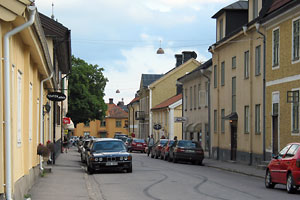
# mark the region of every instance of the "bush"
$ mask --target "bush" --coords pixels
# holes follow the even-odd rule
[[[49,151],[53,153],[55,151],[55,147],[54,143],[53,143],[49,140],[47,143],[47,147],[49,150]]]
[[[49,152],[50,152],[48,148],[42,144],[39,144],[37,148],[37,155],[43,156],[44,157],[48,157],[49,156]]]

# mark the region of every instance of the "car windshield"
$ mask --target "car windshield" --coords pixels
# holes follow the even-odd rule
[[[134,142],[139,143],[143,143],[146,142],[142,139],[134,139]]]
[[[124,145],[121,141],[103,141],[95,143],[94,142],[93,151],[98,152],[115,152],[126,151],[126,149]]]
[[[178,144],[179,147],[193,148],[197,148],[201,146],[196,142],[192,141],[191,141],[179,141]]]

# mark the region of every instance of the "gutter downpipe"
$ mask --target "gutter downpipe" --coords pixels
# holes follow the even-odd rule
[[[11,167],[12,169],[11,160],[11,110],[10,77],[10,50],[9,41],[10,37],[18,33],[33,24],[35,20],[36,7],[34,6],[29,6],[27,7],[30,13],[30,17],[28,21],[25,23],[17,27],[5,34],[4,39],[4,84],[5,108],[5,150],[6,172],[6,185],[5,183],[6,191],[6,198],[7,200],[11,200],[12,198],[12,186]]]
[[[50,76],[47,78],[41,81],[40,86],[40,144],[43,144],[44,143],[43,139],[44,141],[43,134],[44,136],[43,131],[43,126],[44,122],[43,117],[44,119],[43,114],[43,86],[44,82],[48,81],[49,80],[53,77],[54,72],[52,72]],[[43,171],[43,165],[42,167],[43,158],[44,157],[40,156],[40,170]]]
[[[208,124],[209,140],[209,157],[211,157],[211,139],[212,141],[211,134],[211,130],[210,132],[211,126],[210,128],[211,124],[210,113],[211,108],[210,110],[210,103],[211,105],[210,100],[210,78],[206,75],[204,74],[204,70],[202,70],[204,69],[200,70],[201,74],[208,80],[208,87],[207,85],[208,89]]]
[[[265,143],[266,137],[266,118],[266,99],[266,65],[266,35],[259,31],[259,27],[260,25],[258,22],[256,25],[256,29],[257,33],[259,33],[262,37],[263,35],[263,51],[264,55],[263,60],[263,161],[267,160],[266,159]]]
[[[149,135],[150,137],[153,133],[152,132],[152,110],[151,112],[152,106],[152,88],[151,90],[150,86],[148,86],[149,92]]]

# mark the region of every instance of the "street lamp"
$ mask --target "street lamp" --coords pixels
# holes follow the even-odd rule
[[[164,51],[161,47],[161,39],[160,41],[160,47],[157,51],[157,54],[164,54]]]

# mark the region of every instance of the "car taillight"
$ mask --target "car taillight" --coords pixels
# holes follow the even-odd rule
[[[136,145],[135,141],[134,143],[133,141],[132,145]]]
[[[197,150],[196,153],[202,154],[203,152],[203,150]]]
[[[176,152],[184,152],[184,149],[180,148],[178,148],[177,147]]]
[[[300,168],[300,159],[297,159],[296,162],[296,167]]]

